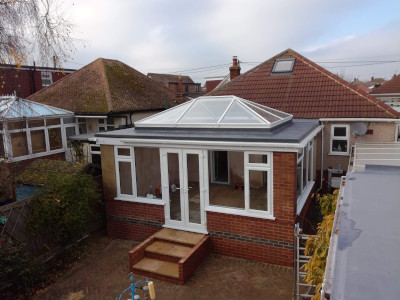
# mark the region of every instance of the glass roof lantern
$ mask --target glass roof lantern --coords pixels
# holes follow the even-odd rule
[[[157,114],[144,119],[135,123],[135,127],[174,127],[197,128],[271,128],[288,121],[292,119],[292,115],[265,106],[234,96],[202,96]]]

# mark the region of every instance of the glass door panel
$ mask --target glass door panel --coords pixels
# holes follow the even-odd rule
[[[187,184],[188,206],[189,222],[192,223],[201,224],[200,202],[201,198],[199,179],[199,154],[186,154],[186,160],[187,164],[186,166],[188,175],[186,179],[187,179]]]
[[[168,153],[168,184],[169,190],[170,212],[170,220],[182,221],[182,215],[180,190],[179,157],[179,153]]]

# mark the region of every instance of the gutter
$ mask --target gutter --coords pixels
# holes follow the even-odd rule
[[[338,121],[357,122],[361,121],[366,122],[400,122],[400,119],[386,118],[320,118],[319,120],[323,122],[326,121],[331,122]]]
[[[320,182],[320,186],[316,191],[317,194],[322,188],[323,186],[323,170],[324,152],[324,130],[322,130],[321,137],[321,171]],[[322,129],[326,126],[325,125],[321,125]]]

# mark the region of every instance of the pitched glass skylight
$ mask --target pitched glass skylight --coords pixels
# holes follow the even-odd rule
[[[272,74],[289,73],[291,73],[293,70],[295,59],[293,58],[289,58],[291,59],[278,59],[276,60],[272,70]]]
[[[31,101],[13,96],[2,96],[0,99],[0,118],[6,119],[21,118],[31,118],[49,116],[54,116],[73,115],[73,112],[57,108],[43,104]]]
[[[195,99],[135,123],[135,127],[164,127],[211,128],[244,128],[248,127],[257,128],[270,128],[292,119],[292,115],[258,104],[252,102],[235,96],[203,96]]]

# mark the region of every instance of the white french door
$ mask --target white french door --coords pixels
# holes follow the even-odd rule
[[[190,231],[205,232],[206,228],[205,223],[205,213],[204,209],[205,189],[204,185],[205,165],[207,162],[207,152],[204,150],[180,149],[172,149],[160,148],[161,163],[162,197],[166,204],[165,209],[165,227],[185,230]]]

